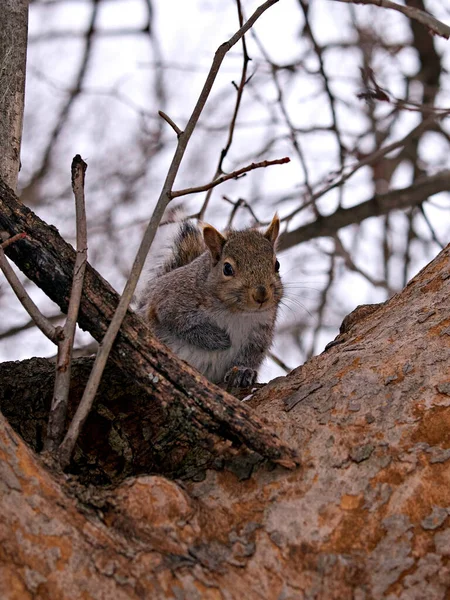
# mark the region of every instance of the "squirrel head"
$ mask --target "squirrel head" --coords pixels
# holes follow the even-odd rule
[[[275,248],[280,226],[279,218],[276,214],[266,231],[262,232],[255,229],[248,229],[240,231],[231,231],[223,235],[213,227],[209,225],[203,226],[203,237],[212,259],[212,268],[209,276],[210,288],[217,297],[233,312],[257,312],[272,309],[277,306],[284,292],[279,273],[279,263],[276,257]]]

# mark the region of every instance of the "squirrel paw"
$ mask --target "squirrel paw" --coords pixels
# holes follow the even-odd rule
[[[235,366],[229,370],[226,374],[224,378],[224,382],[227,383],[227,389],[238,388],[246,388],[252,386],[256,380],[257,371],[253,369],[245,367],[241,367]]]

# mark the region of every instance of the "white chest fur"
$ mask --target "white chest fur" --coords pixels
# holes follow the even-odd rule
[[[253,331],[261,325],[270,324],[272,318],[269,312],[232,313],[219,310],[211,316],[219,327],[226,331],[230,337],[231,345],[229,349],[216,351],[204,350],[178,339],[173,339],[165,341],[177,355],[205,375],[209,380],[217,383],[222,381],[227,371],[234,366],[236,357],[244,346],[248,343]]]

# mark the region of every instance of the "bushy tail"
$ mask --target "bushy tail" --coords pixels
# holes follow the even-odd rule
[[[138,308],[145,302],[147,285],[154,279],[190,263],[204,252],[206,248],[201,230],[193,221],[183,220],[185,216],[183,209],[178,208],[169,213],[164,223],[159,227],[145,264],[137,287],[135,292],[133,305]]]
[[[170,251],[158,274],[159,275],[165,274],[190,263],[203,253],[206,249],[202,233],[198,226],[194,223],[190,221],[185,221],[180,224],[175,238],[172,243]]]

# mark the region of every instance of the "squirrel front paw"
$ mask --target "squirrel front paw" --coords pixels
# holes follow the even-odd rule
[[[227,389],[238,388],[246,388],[252,386],[256,380],[257,371],[253,369],[245,367],[235,366],[228,371],[225,376],[224,381],[227,385]]]

